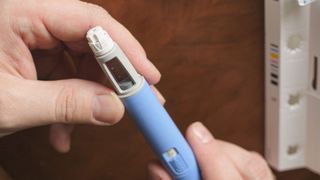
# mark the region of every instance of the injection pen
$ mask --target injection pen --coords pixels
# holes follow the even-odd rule
[[[105,30],[98,26],[89,30],[86,37],[98,63],[112,84],[116,92],[124,104],[127,111],[137,126],[148,142],[159,159],[175,180],[200,180],[201,178],[196,159],[189,145],[167,112],[160,103],[149,86],[144,77],[138,74],[124,53],[116,43],[111,38]]]

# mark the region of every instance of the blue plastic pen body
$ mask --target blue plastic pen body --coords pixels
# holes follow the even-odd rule
[[[177,180],[200,180],[200,174],[195,157],[189,145],[171,118],[167,112],[158,100],[145,80],[143,86],[143,87],[133,95],[122,99],[128,113],[135,123],[163,164],[174,178]],[[176,156],[171,157],[167,154],[176,153]],[[170,152],[171,149],[177,152]]]

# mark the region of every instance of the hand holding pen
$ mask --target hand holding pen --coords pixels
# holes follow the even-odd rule
[[[8,134],[29,128],[51,124],[49,138],[52,145],[60,152],[69,152],[71,141],[70,136],[74,124],[89,124],[103,126],[115,124],[122,118],[124,111],[123,105],[113,91],[100,83],[105,78],[102,72],[98,71],[99,67],[95,61],[84,37],[89,27],[100,25],[106,28],[130,58],[132,63],[150,84],[156,84],[160,78],[160,73],[147,58],[143,49],[130,32],[114,19],[101,7],[80,1],[29,0],[21,7],[21,0],[11,0],[9,1],[0,1],[0,49],[0,90],[0,136]],[[63,59],[65,53],[74,58]]]

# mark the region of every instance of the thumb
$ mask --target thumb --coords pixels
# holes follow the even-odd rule
[[[242,179],[242,178],[237,169],[226,155],[216,139],[212,135],[210,131],[200,122],[196,122],[191,125],[187,128],[186,136],[194,152],[200,167],[202,176],[204,180],[219,179]]]
[[[75,79],[56,81],[40,81],[24,80],[13,77],[1,78],[0,83],[5,86],[5,90],[0,93],[0,99],[4,104],[0,116],[0,132],[8,132],[27,128],[55,123],[81,123],[101,125],[109,124],[113,124],[119,121],[124,113],[124,109],[122,103],[112,91],[97,83],[88,81]]]

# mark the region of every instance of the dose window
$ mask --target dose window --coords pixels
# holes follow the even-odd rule
[[[111,73],[111,74],[119,86],[122,90],[126,90],[130,88],[135,84],[133,80],[127,71],[119,60],[119,59],[115,57],[115,58],[112,59],[106,62],[105,63],[106,66]]]

